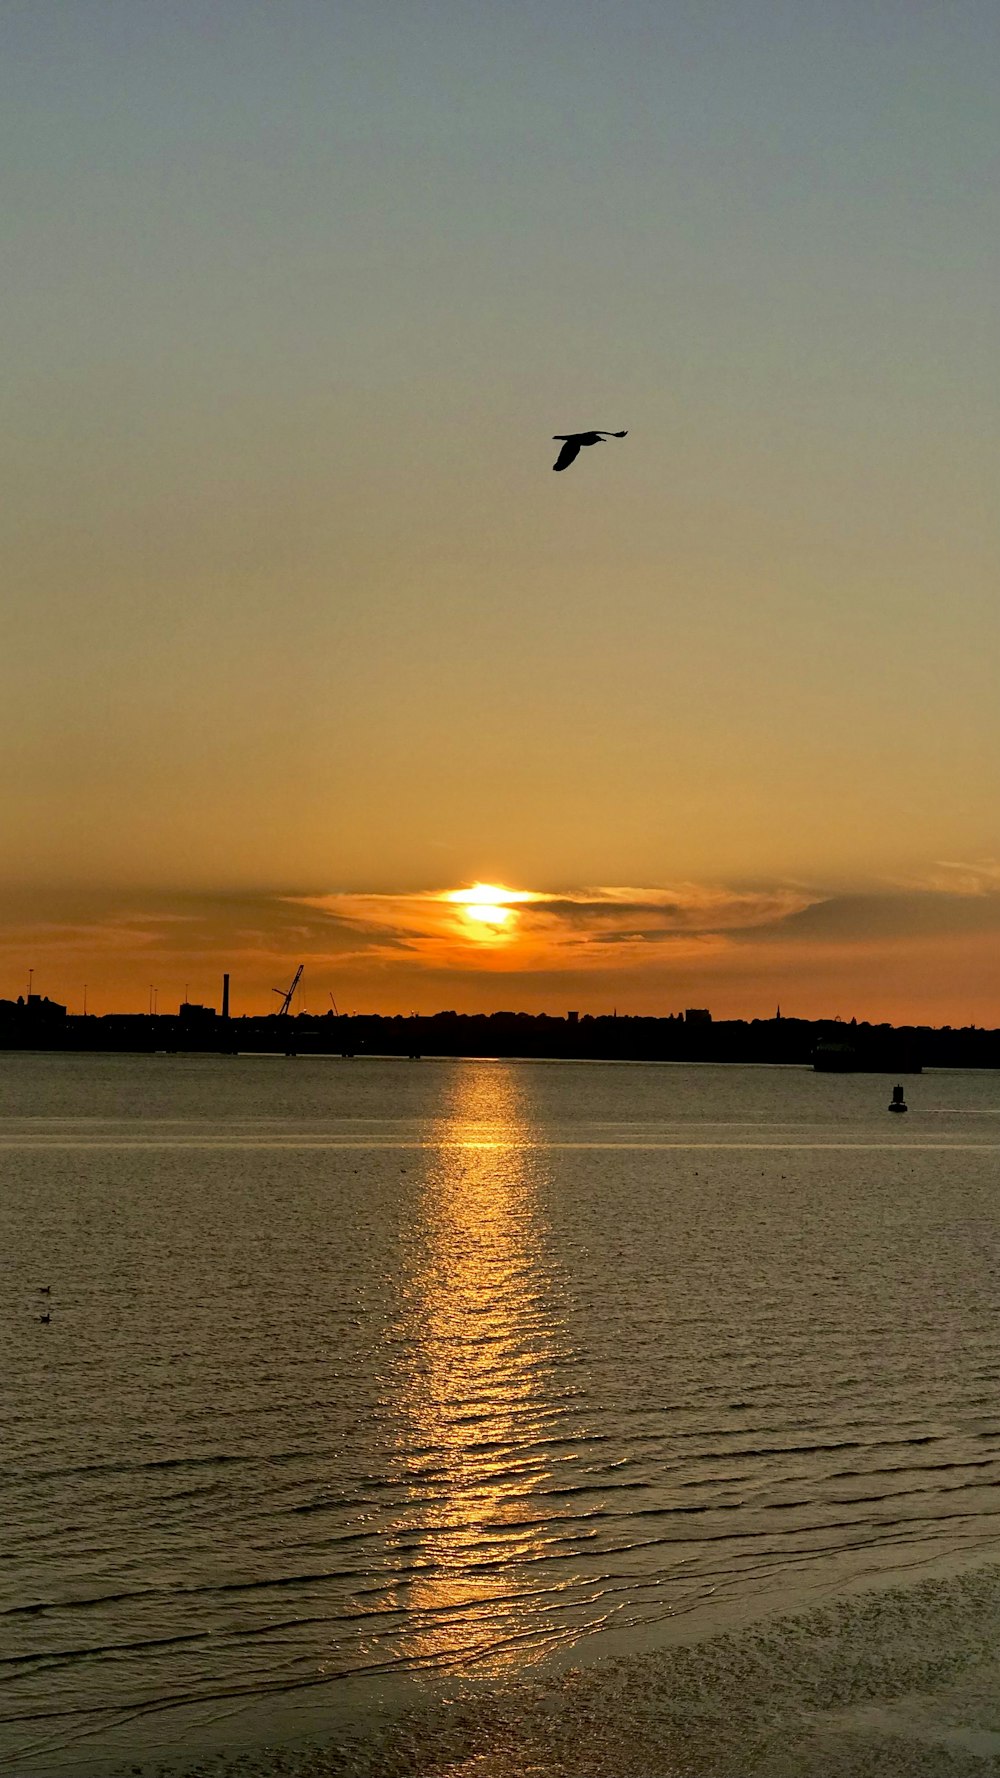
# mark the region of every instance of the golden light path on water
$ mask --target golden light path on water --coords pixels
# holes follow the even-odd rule
[[[411,1527],[418,1528],[419,1544],[395,1590],[395,1604],[407,1616],[406,1648],[409,1659],[437,1664],[475,1659],[486,1672],[526,1665],[543,1652],[545,1614],[538,1605],[539,1583],[524,1572],[547,1544],[542,1506],[530,1497],[552,1477],[545,1442],[559,1413],[552,1376],[568,1352],[556,1314],[537,1195],[544,1152],[523,1145],[532,1136],[513,1069],[456,1070],[453,1104],[436,1133],[451,1146],[428,1151],[422,1185],[422,1236],[406,1294],[404,1373],[397,1472],[412,1484]]]

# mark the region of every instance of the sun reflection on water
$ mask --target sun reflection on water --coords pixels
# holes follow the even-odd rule
[[[402,1431],[398,1470],[412,1491],[408,1561],[395,1590],[397,1607],[407,1614],[409,1658],[422,1662],[485,1660],[493,1671],[528,1663],[540,1652],[546,1636],[540,1584],[526,1571],[552,1540],[540,1494],[550,1485],[552,1440],[566,1383],[556,1378],[567,1351],[554,1302],[558,1287],[547,1262],[538,1196],[544,1158],[525,1144],[532,1132],[513,1070],[489,1066],[457,1069],[454,1103],[438,1134],[454,1146],[429,1151],[423,1198],[423,1240],[407,1293],[405,1378],[400,1409]]]

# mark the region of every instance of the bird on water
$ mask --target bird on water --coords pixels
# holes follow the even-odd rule
[[[597,430],[570,435],[553,435],[554,439],[563,441],[562,448],[553,467],[554,472],[565,470],[576,458],[581,448],[603,442],[608,437],[622,438],[627,436],[627,430],[618,432]]]

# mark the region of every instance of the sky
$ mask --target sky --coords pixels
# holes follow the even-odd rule
[[[0,997],[33,989],[92,1012],[219,999],[222,970],[232,972],[234,1011],[263,1011],[303,961],[305,1006],[376,1010],[711,1010],[1000,1025],[1000,503],[1000,16],[992,0],[545,0],[201,0],[8,0],[0,18],[0,198],[5,219],[1,541],[7,582],[0,670]],[[553,478],[554,433],[629,428]],[[478,883],[493,887],[477,905],[448,899]]]

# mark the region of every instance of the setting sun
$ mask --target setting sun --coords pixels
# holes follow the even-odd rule
[[[513,891],[498,885],[478,883],[467,889],[450,892],[446,899],[460,905],[464,918],[473,925],[488,929],[481,936],[497,933],[504,928],[509,930],[515,911],[511,904],[529,899],[525,892]]]
[[[471,921],[491,926],[498,926],[506,924],[511,916],[511,909],[499,905],[483,904],[468,905],[464,910],[465,917]]]

